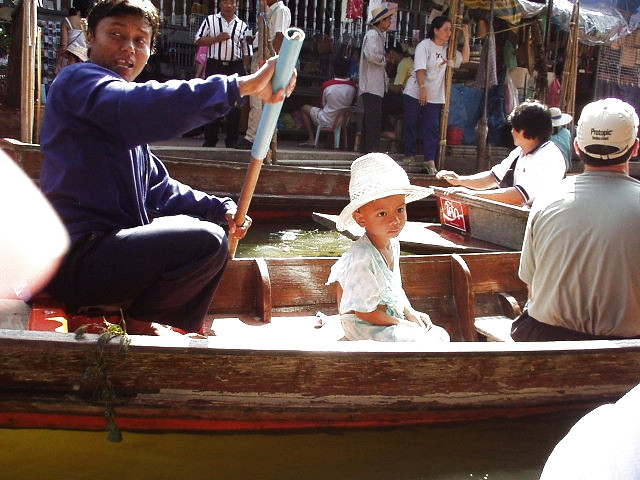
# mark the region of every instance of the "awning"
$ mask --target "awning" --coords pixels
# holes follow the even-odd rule
[[[514,25],[520,23],[523,18],[527,18],[535,16],[546,10],[546,4],[525,0],[494,0],[494,16],[502,19]],[[491,10],[491,0],[463,0],[463,4],[470,9]]]
[[[579,36],[580,42],[591,45],[604,45],[609,44],[628,34],[640,25],[639,12],[632,17],[632,21],[628,24],[621,12],[610,2],[606,3],[598,0],[580,0],[580,27]],[[494,15],[512,24],[518,24],[524,19],[546,14],[547,4],[528,0],[495,0]],[[553,0],[553,8],[552,21],[559,29],[569,31],[574,0]],[[468,8],[473,9],[489,10],[491,6],[491,0],[463,0],[464,5]],[[639,0],[619,0],[616,5],[632,5]]]
[[[591,45],[607,45],[630,33],[630,28],[621,12],[612,5],[608,5],[603,2],[594,3],[587,0],[580,0],[580,14],[579,37],[580,42]],[[563,30],[568,31],[574,2],[567,0],[553,0],[553,11],[552,20],[555,25]]]

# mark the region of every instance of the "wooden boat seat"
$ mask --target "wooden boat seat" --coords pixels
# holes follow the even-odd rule
[[[429,314],[434,322],[447,330],[453,341],[507,340],[507,323],[519,313],[519,306],[526,298],[526,287],[517,277],[519,252],[507,253],[417,256],[403,256],[400,261],[404,288],[414,308]],[[242,328],[268,324],[275,318],[288,317],[288,323],[295,320],[306,334],[312,335],[316,312],[334,316],[337,312],[336,297],[336,284],[325,285],[335,258],[298,257],[294,258],[241,258],[230,261],[222,281],[210,306],[205,325],[217,330],[211,323],[224,327],[219,319],[239,321],[234,328],[225,326],[230,331]],[[81,325],[88,324],[99,330],[104,322],[119,323],[120,311],[106,311],[82,312],[78,315],[68,315],[63,305],[45,296],[34,298],[28,329],[63,332],[72,332]],[[339,337],[339,330],[332,327],[331,337]],[[276,328],[258,329],[264,334]],[[326,337],[325,333],[314,335]]]
[[[480,339],[474,323],[477,316],[514,315],[519,302],[526,299],[526,287],[517,276],[519,253],[512,253],[417,256],[402,256],[401,267],[404,288],[414,308],[429,313],[435,323],[446,328],[453,341],[474,341]],[[335,284],[325,285],[331,266],[336,259],[320,258],[262,258],[258,259],[236,259],[230,262],[226,274],[234,281],[222,282],[212,304],[210,313],[217,317],[239,311],[247,323],[258,322],[269,323],[273,314],[294,313],[313,315],[319,310],[328,315],[337,313]],[[238,295],[238,292],[255,292],[254,295]],[[286,287],[272,289],[271,284]],[[306,278],[301,283],[298,278]]]
[[[521,312],[527,297],[526,284],[520,280],[517,273],[519,264],[519,253],[510,253],[506,254],[494,254],[482,255],[475,257],[471,255],[465,256],[473,279],[473,298],[474,312],[473,329],[480,334],[480,338],[489,341],[496,341],[511,342],[510,331],[512,322]],[[473,261],[474,257],[478,261]]]
[[[501,291],[497,296],[505,314],[499,315],[476,317],[474,323],[476,330],[488,340],[486,341],[514,342],[510,335],[511,326],[515,318],[521,314],[522,310],[519,303],[516,298],[509,294]]]
[[[511,342],[515,341],[511,338],[510,333],[511,327],[514,320],[506,316],[487,316],[483,317],[476,317],[474,324],[477,332],[486,337],[487,341],[500,342]]]

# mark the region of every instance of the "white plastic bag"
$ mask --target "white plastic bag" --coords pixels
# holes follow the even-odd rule
[[[0,149],[0,299],[20,299],[26,301],[39,291],[53,275],[69,245],[68,233],[57,215],[46,199],[26,174]]]

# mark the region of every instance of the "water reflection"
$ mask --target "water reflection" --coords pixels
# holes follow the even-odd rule
[[[268,223],[264,222],[252,226],[247,235],[238,245],[235,257],[286,257],[313,256],[328,257],[339,256],[350,248],[352,241],[338,232],[330,231],[314,222],[306,222],[293,224],[281,223]]]

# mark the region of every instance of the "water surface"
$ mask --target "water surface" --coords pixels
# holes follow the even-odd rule
[[[0,430],[0,471],[6,479],[112,480],[116,478],[136,480],[182,479],[285,480],[456,480],[461,479],[512,480],[538,479],[545,461],[553,447],[584,412],[573,412],[516,419],[381,430],[322,432],[283,434],[140,434],[124,432],[123,443],[109,443],[104,432],[73,432],[42,430]]]
[[[350,248],[353,241],[335,231],[331,231],[312,221],[293,224],[289,223],[257,223],[251,227],[245,238],[239,242],[235,257],[284,257],[315,256],[328,257],[339,256]]]

